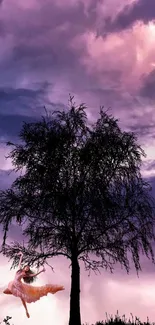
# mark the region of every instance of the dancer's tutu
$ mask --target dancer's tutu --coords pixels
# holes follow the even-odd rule
[[[62,286],[47,284],[43,286],[34,286],[20,282],[14,281],[13,281],[9,283],[8,288],[14,296],[24,299],[27,303],[35,302],[41,298],[41,297],[45,296],[49,293],[54,294],[59,291],[64,290],[64,287]]]

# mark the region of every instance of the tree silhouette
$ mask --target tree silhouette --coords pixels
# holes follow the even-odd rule
[[[93,124],[88,123],[86,109],[83,104],[76,108],[73,98],[70,98],[70,106],[68,110],[53,112],[50,117],[46,116],[36,123],[24,123],[19,136],[20,144],[7,143],[13,147],[9,155],[12,160],[15,171],[21,171],[21,175],[16,178],[10,189],[0,192],[0,222],[3,226],[3,239],[2,252],[13,260],[12,268],[17,265],[17,258],[14,254],[20,249],[25,255],[25,262],[38,267],[47,262],[49,258],[60,255],[64,256],[71,261],[71,277],[70,316],[69,325],[81,325],[80,306],[80,271],[79,260],[83,261],[86,270],[98,271],[102,268],[108,269],[112,272],[117,262],[129,272],[130,268],[130,253],[137,273],[141,268],[139,256],[141,252],[154,262],[154,256],[152,248],[152,242],[155,238],[154,229],[154,200],[151,196],[149,184],[142,179],[140,171],[142,157],[146,155],[139,145],[136,137],[133,133],[121,131],[117,120],[101,108],[98,120]],[[25,246],[15,242],[10,245],[6,244],[6,236],[13,219],[21,224],[26,223],[23,227],[23,235],[29,240]]]

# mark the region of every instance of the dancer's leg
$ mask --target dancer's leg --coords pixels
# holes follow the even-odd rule
[[[12,294],[12,292],[7,288],[2,292],[5,294]]]
[[[26,314],[29,319],[30,317],[30,316],[28,312],[28,311],[25,300],[21,298],[21,300],[26,311]]]

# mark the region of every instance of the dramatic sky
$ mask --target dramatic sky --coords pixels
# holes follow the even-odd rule
[[[86,102],[88,117],[92,122],[97,118],[100,105],[110,107],[113,114],[119,119],[122,129],[131,130],[137,133],[139,141],[147,155],[142,170],[144,177],[149,177],[152,184],[154,184],[155,168],[155,113],[154,109],[155,97],[155,0],[7,0],[0,0],[0,180],[1,188],[7,188],[14,179],[14,175],[9,173],[11,162],[6,160],[7,150],[5,144],[7,140],[16,141],[20,129],[23,121],[35,121],[43,112],[44,104],[50,110],[68,105],[69,92],[75,96],[76,103]],[[114,314],[119,310],[120,315],[130,316],[130,312],[145,321],[148,315],[152,322],[155,318],[155,268],[147,259],[142,259],[143,272],[137,277],[136,273],[133,268],[129,276],[117,266],[116,271],[113,275],[104,271],[99,275],[88,276],[81,265],[81,307],[82,321],[92,323],[98,320],[105,319],[105,313]],[[0,260],[0,321],[7,315],[13,316],[12,322],[16,325],[39,324],[67,325],[69,310],[70,282],[70,270],[68,262],[64,259],[56,259],[52,261],[55,273],[48,268],[46,273],[40,276],[38,284],[51,283],[59,283],[65,285],[65,291],[53,296],[44,297],[37,303],[28,305],[31,317],[28,321],[20,301],[16,298],[2,295],[2,292],[14,275],[14,271],[10,271],[11,263],[1,255]],[[20,230],[16,225],[12,225],[9,239],[13,238],[21,241]]]

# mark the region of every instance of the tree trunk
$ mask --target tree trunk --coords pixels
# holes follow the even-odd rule
[[[71,286],[70,303],[70,314],[69,325],[81,325],[80,306],[80,267],[79,265],[77,256],[75,254],[72,259],[72,263],[71,267],[72,267],[71,282]]]

